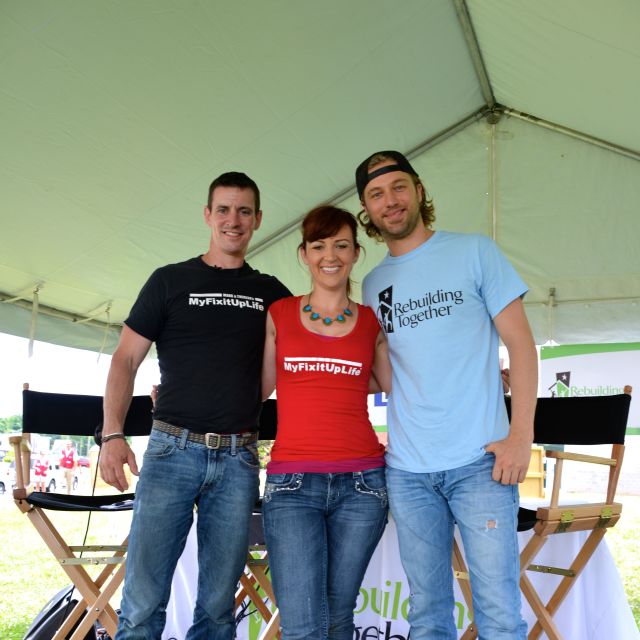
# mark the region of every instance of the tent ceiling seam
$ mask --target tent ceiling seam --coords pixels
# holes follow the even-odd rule
[[[568,136],[605,149],[640,162],[640,152],[616,144],[579,131],[538,117],[503,105],[497,105],[497,109],[506,115],[511,116],[544,128],[561,133]]]
[[[412,159],[420,155],[430,148],[440,143],[479,120],[492,111],[484,105],[458,122],[444,129],[404,154],[407,158]],[[245,259],[249,260],[297,229],[307,213],[297,217],[290,222],[284,225],[249,249]],[[355,183],[337,193],[328,200],[322,202],[336,205],[356,193]]]
[[[496,100],[476,34],[467,5],[466,0],[454,0],[454,4],[459,22],[461,26],[466,44],[472,60],[481,89],[484,98],[488,108],[492,110],[496,104]]]

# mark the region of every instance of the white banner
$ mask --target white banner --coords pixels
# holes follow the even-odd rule
[[[619,344],[569,345],[541,348],[540,395],[544,397],[556,396],[561,397],[610,395],[622,393],[625,385],[630,385],[640,393],[640,343],[617,343]],[[632,397],[627,434],[640,434],[640,403]]]
[[[626,640],[638,638],[638,632],[621,582],[607,545],[602,542],[553,619],[566,639],[600,640],[605,637]],[[409,631],[407,620],[409,590],[399,557],[395,526],[391,520],[373,557],[362,584],[356,606],[354,640],[407,640]],[[167,621],[162,640],[183,640],[191,622],[197,583],[197,546],[194,524],[174,577],[171,599],[167,608]],[[537,557],[537,562],[552,566],[567,567],[587,537],[588,532],[552,536]],[[258,640],[263,625],[262,618],[256,613],[252,613],[240,622],[237,632],[239,640]],[[558,582],[558,577],[530,572],[529,577],[544,601],[549,599]],[[454,619],[460,637],[469,623],[467,609],[456,582]],[[536,620],[523,598],[523,615],[530,626]],[[518,535],[521,548],[530,536],[529,532]],[[299,565],[304,571],[304,561]]]

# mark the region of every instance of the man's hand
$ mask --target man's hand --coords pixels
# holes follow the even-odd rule
[[[510,390],[510,373],[508,368],[501,369],[501,376],[503,388],[503,393],[508,394]]]
[[[128,464],[133,475],[139,475],[139,471],[137,465],[135,455],[125,440],[119,439],[115,439],[103,444],[100,455],[100,475],[105,482],[122,492],[129,488],[124,471],[124,463]]]
[[[506,438],[489,444],[485,448],[486,451],[495,455],[495,462],[492,474],[492,479],[503,484],[514,484],[523,482],[526,476],[531,455],[531,448],[532,442],[527,438],[523,439],[514,437],[510,435]]]

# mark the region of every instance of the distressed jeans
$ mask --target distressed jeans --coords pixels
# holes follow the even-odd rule
[[[225,448],[214,450],[186,440],[186,430],[180,438],[153,429],[150,437],[137,487],[126,565],[126,573],[117,640],[158,640],[165,626],[166,611],[174,571],[192,524],[194,505],[198,508],[197,528],[198,550],[198,589],[192,625],[186,636],[187,640],[232,640],[235,634],[234,595],[239,578],[244,568],[248,547],[249,520],[258,496],[258,464],[255,448]]]
[[[491,479],[495,456],[487,453],[481,459],[457,469],[431,473],[413,473],[387,467],[387,482],[391,511],[397,526],[401,560],[410,585],[410,608],[408,618],[412,640],[454,640],[458,637],[453,618],[454,600],[453,592],[452,555],[454,523],[459,527],[471,580],[475,621],[481,640],[518,640],[526,638],[526,625],[520,613],[521,603],[519,584],[519,549],[517,537],[518,485],[503,485]]]
[[[384,467],[359,472],[272,474],[268,475],[263,503],[265,534],[275,595],[280,613],[283,640],[354,640],[354,609],[361,584],[371,557],[385,528],[388,510]]]

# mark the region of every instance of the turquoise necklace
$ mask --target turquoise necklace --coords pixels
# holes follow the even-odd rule
[[[338,315],[334,318],[329,317],[329,316],[322,318],[320,314],[314,311],[310,303],[310,296],[309,294],[308,303],[301,309],[305,312],[310,314],[310,319],[313,321],[320,319],[322,319],[322,323],[328,326],[332,324],[335,321],[342,323],[346,322],[346,318],[352,316],[353,314],[350,309],[350,301],[348,298],[348,303],[346,308],[344,308],[342,313]]]

